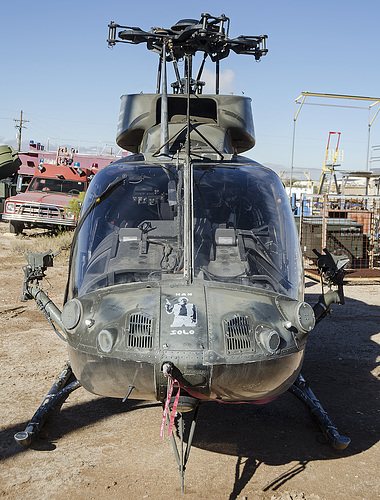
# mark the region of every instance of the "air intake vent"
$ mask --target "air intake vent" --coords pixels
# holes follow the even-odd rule
[[[153,319],[144,314],[140,313],[135,313],[130,315],[129,319],[127,339],[127,347],[134,348],[152,349],[153,343]]]
[[[253,351],[255,346],[254,343],[254,336],[251,330],[249,317],[247,316],[234,315],[233,317],[224,320],[224,328],[226,343],[226,349],[228,353],[234,353],[244,351]]]

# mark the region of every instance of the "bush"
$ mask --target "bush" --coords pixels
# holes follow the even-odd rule
[[[85,192],[81,192],[78,197],[73,198],[68,204],[66,208],[71,211],[75,213],[76,220],[78,220],[81,208],[82,205],[84,200]]]

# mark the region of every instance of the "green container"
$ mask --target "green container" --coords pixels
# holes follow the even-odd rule
[[[359,259],[363,258],[364,239],[363,230],[363,225],[355,221],[348,219],[339,219],[329,218],[326,220],[327,228],[327,242],[326,247],[331,253],[338,254],[346,254],[352,258]],[[313,252],[314,247],[317,251],[322,252],[322,219],[319,215],[318,217],[304,217],[302,225],[302,238],[301,245],[303,253],[308,259],[315,259],[316,255]]]

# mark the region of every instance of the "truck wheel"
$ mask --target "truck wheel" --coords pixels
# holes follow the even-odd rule
[[[22,233],[22,232],[24,228],[24,224],[22,223],[11,221],[10,220],[9,227],[10,233],[17,234],[15,235]]]

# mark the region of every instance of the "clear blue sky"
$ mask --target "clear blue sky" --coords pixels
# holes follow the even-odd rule
[[[269,54],[257,64],[250,56],[234,55],[220,63],[227,91],[252,97],[257,144],[247,155],[278,170],[288,170],[290,166],[295,99],[304,91],[375,97],[380,97],[379,35],[380,0],[321,0],[314,2],[291,0],[241,1],[210,0],[188,2],[105,0],[56,2],[41,0],[31,2],[22,0],[16,3],[6,2],[1,10],[0,51],[2,66],[0,85],[0,144],[15,144],[16,132],[14,119],[18,119],[22,108],[26,121],[22,139],[47,143],[48,138],[62,138],[64,143],[77,141],[86,146],[97,142],[114,142],[119,109],[119,98],[123,93],[155,92],[157,57],[142,45],[136,46],[118,44],[111,51],[106,45],[109,21],[149,29],[153,26],[169,27],[182,18],[199,18],[202,11],[217,16],[223,13],[231,18],[230,36],[267,34]],[[318,179],[323,161],[329,131],[341,131],[341,147],[344,151],[343,170],[365,169],[369,118],[368,103],[311,99],[310,103],[357,106],[353,108],[306,105],[297,119],[294,163],[299,177],[303,177],[302,171],[312,171],[312,176]],[[380,112],[372,127],[371,145],[380,145]]]

